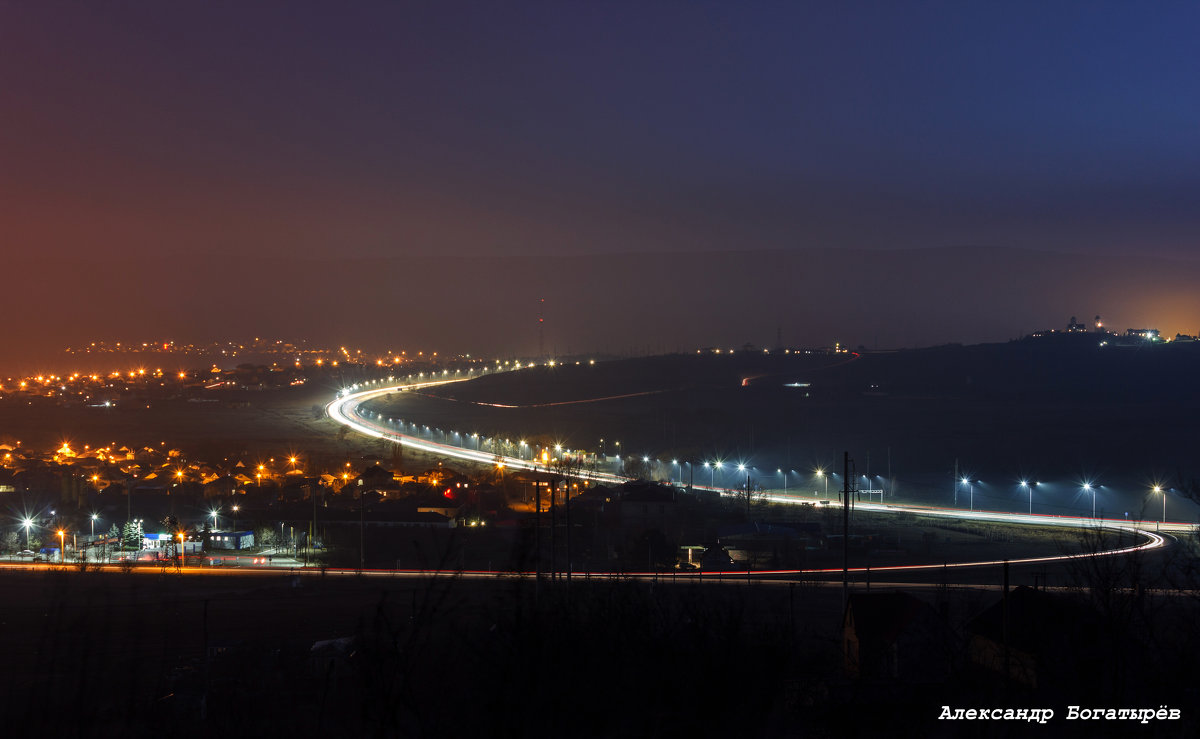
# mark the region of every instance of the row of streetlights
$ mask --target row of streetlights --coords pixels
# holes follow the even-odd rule
[[[977,481],[965,476],[956,480],[955,497],[957,497],[957,484],[967,485],[969,493],[969,509],[973,511],[974,486]],[[710,470],[710,487],[715,488],[715,474],[718,469],[723,469],[724,464],[721,460],[703,462],[703,467]],[[1028,492],[1028,512],[1032,515],[1032,497],[1033,487],[1039,485],[1037,481],[1020,480],[1018,484]],[[1083,491],[1092,493],[1092,518],[1096,517],[1097,496],[1095,487],[1089,482],[1084,482],[1081,487]],[[1161,486],[1156,484],[1152,487],[1153,492],[1162,494],[1163,498],[1162,522],[1165,522],[1166,493]],[[824,479],[825,496],[828,497],[828,483],[829,475],[822,469],[814,470],[814,476]],[[682,465],[691,463],[673,459],[670,464],[677,468],[678,479],[682,480]],[[776,473],[780,475],[783,482],[783,489],[786,494],[787,484],[787,474],[781,469],[777,469]],[[747,466],[742,463],[735,466],[739,472],[746,472]],[[521,453],[527,445],[525,440],[519,441]],[[647,454],[641,458],[643,463],[647,463],[651,461]],[[619,464],[623,458],[618,454],[614,461]],[[510,444],[509,440],[505,440],[506,445]],[[604,440],[600,439],[602,448]],[[654,460],[660,464],[662,460]],[[522,452],[521,458],[525,457]]]
[[[31,528],[36,525],[33,519],[27,516],[21,520],[21,525],[25,529],[26,549],[30,548],[30,536]],[[56,533],[60,539],[60,562],[62,562],[65,554],[65,529],[59,528]],[[89,516],[91,537],[94,541],[95,535],[95,523],[100,518],[98,514],[94,513]],[[213,518],[213,529],[217,528],[220,509],[211,509],[208,515]],[[234,525],[236,529],[236,515],[240,509],[240,505],[234,504],[232,510],[234,517]],[[183,532],[177,532],[181,542],[183,541]],[[140,525],[141,519],[135,521]]]
[[[1086,493],[1090,492],[1092,497],[1092,518],[1096,518],[1096,507],[1097,485],[1093,485],[1090,481],[1084,481],[1079,488]],[[1028,513],[1032,515],[1032,489],[1040,483],[1023,479],[1019,481],[1018,485],[1028,491]],[[1151,488],[1151,492],[1162,495],[1162,516],[1161,521],[1165,524],[1166,498],[1166,492],[1161,485],[1156,484]],[[967,477],[961,477],[958,482],[969,487],[970,495],[970,510],[973,510],[973,495],[974,485],[979,480],[973,480]]]
[[[724,465],[723,461],[704,461],[703,466],[710,470],[710,487],[715,487],[715,473],[717,469],[722,469]],[[825,497],[828,497],[828,489],[829,475],[823,469],[819,468],[814,471],[814,476],[824,481],[824,491]],[[786,474],[781,468],[777,468],[775,473],[780,475],[783,482],[783,489],[786,494],[787,488],[787,475],[793,471],[790,469]],[[749,468],[743,463],[738,463],[735,468],[740,472],[744,472],[748,469],[754,469],[753,467]],[[673,460],[671,464],[680,465],[679,461]],[[649,461],[646,457],[642,461]],[[680,466],[680,478],[682,476]]]
[[[30,530],[34,523],[31,518],[27,517],[22,520],[22,525],[25,529],[26,537],[26,549],[28,550],[30,546]],[[60,563],[64,562],[65,552],[65,530],[60,528],[56,532],[60,540]]]

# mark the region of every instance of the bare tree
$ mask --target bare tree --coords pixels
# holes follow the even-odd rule
[[[623,475],[631,479],[638,479],[649,480],[652,476],[652,466],[648,463],[637,457],[631,457],[623,461]]]

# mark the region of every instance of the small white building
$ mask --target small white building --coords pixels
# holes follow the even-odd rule
[[[209,541],[209,548],[216,550],[243,550],[253,548],[255,544],[253,531],[215,531],[210,534]]]

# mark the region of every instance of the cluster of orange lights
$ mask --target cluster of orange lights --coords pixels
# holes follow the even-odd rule
[[[136,379],[144,378],[148,374],[153,378],[161,378],[165,375],[161,368],[157,368],[152,371],[142,368],[132,370],[115,370],[105,375],[95,373],[85,374],[77,371],[65,376],[53,374],[41,374],[21,380],[17,383],[21,389],[26,389],[32,384],[46,386],[83,380],[93,382],[99,382],[103,380]],[[181,370],[178,374],[178,379],[187,379],[187,373]]]
[[[74,372],[67,376],[41,374],[34,377],[22,379],[18,383],[20,390],[28,390],[32,384],[44,386],[82,380],[97,382],[117,380],[136,380],[148,378],[161,379],[166,375],[160,367],[149,371],[146,367],[129,370],[114,370],[106,374]],[[406,351],[387,350],[385,355],[379,356],[372,362],[378,367],[397,366],[417,358],[438,358],[438,352],[432,352],[427,356],[424,351],[419,351],[410,357]],[[348,362],[371,361],[365,357],[363,349],[351,350],[341,346],[337,352]],[[337,367],[341,364],[339,360],[322,357],[316,357],[311,366],[322,367],[326,366]],[[178,370],[174,377],[180,381],[188,381],[192,376],[188,371]],[[294,361],[294,368],[301,369],[306,365],[298,356]],[[215,373],[223,372],[215,363],[210,370]],[[119,348],[123,345],[119,342],[115,345]],[[168,345],[162,344],[165,351]],[[141,347],[151,346],[145,343]],[[61,390],[67,389],[64,385]]]

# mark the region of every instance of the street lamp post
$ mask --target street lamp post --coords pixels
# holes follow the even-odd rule
[[[60,564],[65,564],[65,531],[60,528],[57,532],[60,539]]]
[[[32,524],[32,520],[28,518],[24,518],[22,522],[25,529],[26,537],[26,550],[30,549],[30,528]]]
[[[973,481],[966,478],[962,478],[961,483],[969,486],[970,504],[970,510],[973,511]]]
[[[1166,494],[1162,487],[1156,484],[1153,488],[1153,492],[1162,494],[1162,514],[1161,523],[1165,524],[1165,512]]]
[[[1096,495],[1095,490],[1091,484],[1085,482],[1082,487],[1084,491],[1091,491],[1093,499],[1092,516],[1093,519],[1096,518]]]
[[[91,530],[91,536],[94,541],[95,529],[95,523],[97,519],[97,514],[93,514],[90,516]]]
[[[1029,500],[1029,507],[1028,511],[1030,515],[1032,512],[1032,488],[1028,481],[1023,480],[1018,484],[1028,490]]]

